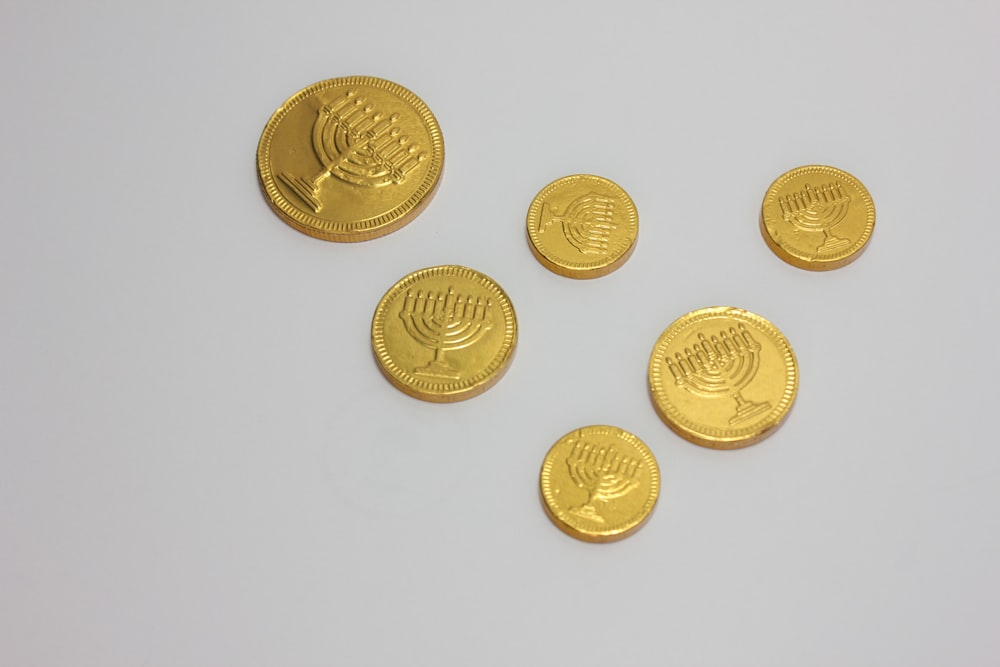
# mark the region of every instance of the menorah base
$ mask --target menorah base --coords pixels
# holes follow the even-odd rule
[[[317,199],[318,189],[314,182],[301,177],[292,176],[286,173],[281,173],[278,178],[287,186],[293,190],[300,199],[311,206],[314,212],[318,213],[322,207],[322,203]]]
[[[460,378],[460,373],[442,360],[434,360],[425,366],[414,370],[415,375],[441,379],[456,380]]]
[[[729,420],[730,427],[746,421],[770,411],[771,407],[770,402],[759,403],[755,403],[744,401],[738,407],[736,415]]]
[[[599,514],[594,506],[589,504],[578,507],[567,510],[572,515],[599,523],[605,523],[605,519]]]
[[[839,251],[849,246],[851,243],[848,239],[832,236],[828,236],[823,243],[817,250],[818,253],[827,253]]]

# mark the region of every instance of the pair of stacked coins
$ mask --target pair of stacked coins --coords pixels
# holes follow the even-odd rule
[[[346,242],[369,240],[392,232],[409,222],[428,204],[439,182],[444,160],[443,138],[433,114],[415,94],[396,84],[369,76],[323,80],[295,94],[273,114],[261,137],[257,155],[259,179],[272,209],[293,228],[323,240]],[[700,445],[720,449],[742,448],[767,436],[784,420],[795,398],[799,376],[794,353],[784,336],[768,320],[740,308],[712,307],[686,314],[667,327],[655,344],[649,364],[649,390],[658,415],[679,435]],[[494,280],[470,268],[450,264],[409,273],[386,292],[373,315],[371,340],[381,370],[393,385],[413,397],[436,402],[453,402],[480,394],[498,381],[510,363],[517,340],[517,323],[511,300]],[[588,426],[569,433],[554,444],[543,462],[540,484],[545,510],[566,533],[590,541],[613,541],[633,533],[648,517],[659,495],[659,471],[651,450],[633,434],[612,426]],[[831,167],[808,165],[783,174],[768,189],[761,208],[760,229],[769,247],[786,262],[805,269],[826,270],[849,264],[865,248],[874,227],[874,205],[865,187],[847,173]],[[544,266],[565,277],[594,278],[610,273],[625,263],[635,248],[639,218],[630,196],[616,184],[599,176],[573,174],[543,187],[529,207],[526,225],[531,251]]]
[[[658,414],[669,427],[688,441],[715,449],[734,449],[751,445],[773,432],[787,416],[797,393],[798,369],[794,353],[782,333],[763,317],[739,308],[713,307],[693,311],[676,320],[661,334],[652,351],[648,371],[649,391]],[[593,426],[573,431],[556,442],[546,455],[539,480],[545,509],[555,524],[568,534],[587,541],[604,542],[617,540],[632,534],[648,519],[659,494],[659,470],[650,448],[636,436],[617,427]]]

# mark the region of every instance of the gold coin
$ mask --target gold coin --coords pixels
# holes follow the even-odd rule
[[[795,399],[798,382],[797,362],[788,342],[778,329],[763,317],[739,308],[713,307],[694,311],[679,318],[663,332],[654,346],[649,365],[649,383],[652,400],[660,417],[680,436],[702,446],[718,449],[735,449],[756,443],[774,431],[785,418]]]
[[[444,156],[443,138],[436,120],[426,105],[412,92],[394,83],[373,77],[356,76],[321,81],[295,94],[273,113],[262,134],[257,153],[258,177],[270,206],[286,223],[305,234],[328,241],[351,242],[367,240],[393,232],[411,221],[431,200],[442,172]]]
[[[634,250],[638,232],[638,215],[634,203],[623,189],[608,179],[592,175],[571,175],[556,180],[541,190],[533,200],[527,215],[527,232],[531,249],[536,258],[548,269],[560,275],[577,279],[594,278],[610,273],[625,263]]]
[[[540,489],[544,508],[555,525],[571,536],[589,542],[609,542],[623,539],[638,530],[649,517],[658,499],[660,482],[659,470],[652,452],[638,437],[624,430],[611,426],[595,425],[575,430],[560,438],[547,453],[540,472]]]
[[[376,308],[372,324],[372,345],[381,370],[393,385],[413,397],[432,402],[453,402],[473,397],[493,386],[504,374],[513,356],[517,339],[517,324],[514,310],[506,293],[488,276],[466,267],[445,265],[420,270],[407,275],[388,290]]]
[[[847,172],[828,166],[811,165],[797,168],[783,174],[769,187],[763,201],[760,219],[760,230],[767,244],[778,257],[796,267],[817,271],[839,268],[857,259],[866,247],[875,226],[875,208],[870,194],[861,182]]]

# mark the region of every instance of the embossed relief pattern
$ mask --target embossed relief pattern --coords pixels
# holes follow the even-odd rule
[[[434,350],[434,359],[425,366],[414,369],[414,374],[435,378],[457,379],[461,374],[444,359],[445,351],[462,349],[475,344],[492,326],[491,317],[492,301],[488,298],[457,295],[450,286],[446,291],[416,291],[408,290],[399,314],[407,333],[419,344]]]
[[[315,154],[321,165],[321,170],[310,178],[282,172],[278,177],[317,213],[323,208],[319,196],[321,184],[329,177],[334,177],[344,182],[363,187],[377,187],[403,183],[408,175],[427,155],[395,126],[399,119],[399,114],[387,115],[380,111],[356,90],[350,90],[340,99],[319,109],[312,131],[312,143]]]
[[[591,192],[575,199],[560,213],[548,202],[543,203],[540,216],[538,229],[539,233],[544,233],[553,222],[559,224],[565,238],[580,254],[595,254],[602,255],[608,252],[612,235],[616,227],[614,220],[615,202],[613,198],[595,192]]]
[[[771,406],[769,402],[757,403],[745,400],[739,392],[753,381],[759,367],[761,346],[741,323],[736,327],[732,327],[708,338],[702,333],[697,333],[698,343],[675,354],[673,359],[669,356],[665,356],[665,362],[677,385],[694,394],[709,398],[732,396],[737,404],[737,413],[728,421],[731,426],[741,423],[770,410]]]
[[[569,512],[578,517],[604,524],[605,520],[598,507],[607,502],[622,497],[640,486],[636,475],[641,467],[641,460],[623,455],[610,445],[601,446],[581,440],[577,440],[566,462],[571,480],[579,487],[588,493],[588,501],[581,506],[569,508]]]

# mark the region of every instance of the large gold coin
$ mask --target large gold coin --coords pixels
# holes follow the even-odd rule
[[[875,226],[875,209],[871,196],[862,183],[848,173],[834,167],[813,165],[796,168],[780,176],[768,189],[763,201],[760,219],[761,233],[771,250],[787,263],[800,268],[817,271],[839,268],[857,259],[866,247]]]
[[[608,179],[591,175],[571,175],[559,179],[546,186],[534,198],[527,215],[527,232],[531,249],[536,258],[546,267],[557,274],[577,279],[594,278],[610,273],[625,263],[634,250],[638,232],[638,215],[634,203],[623,189]]]
[[[373,77],[356,76],[321,81],[297,93],[277,109],[264,129],[257,152],[258,175],[269,204],[286,223],[305,234],[329,241],[350,242],[366,240],[387,234],[407,224],[428,204],[438,184],[443,167],[444,147],[438,123],[426,105],[412,92],[394,83]]]
[[[493,386],[504,374],[513,356],[517,339],[517,324],[514,310],[506,293],[488,276],[466,267],[446,265],[419,270],[407,275],[388,290],[376,308],[372,324],[372,345],[382,372],[400,390],[419,399],[435,402],[453,402],[473,397]]]
[[[660,482],[660,474],[655,458],[647,446],[636,436],[619,428],[599,425],[577,429],[559,439],[546,454],[540,473],[540,489],[544,508],[555,525],[571,536],[590,542],[608,542],[622,539],[638,530],[649,517],[658,499]]]
[[[699,445],[717,449],[734,449],[754,444],[768,435],[781,424],[794,402],[798,383],[798,367],[792,348],[779,330],[763,317],[739,308],[713,307],[691,312],[678,319],[663,332],[654,346],[649,365],[649,383],[652,400],[661,418],[679,435]]]

